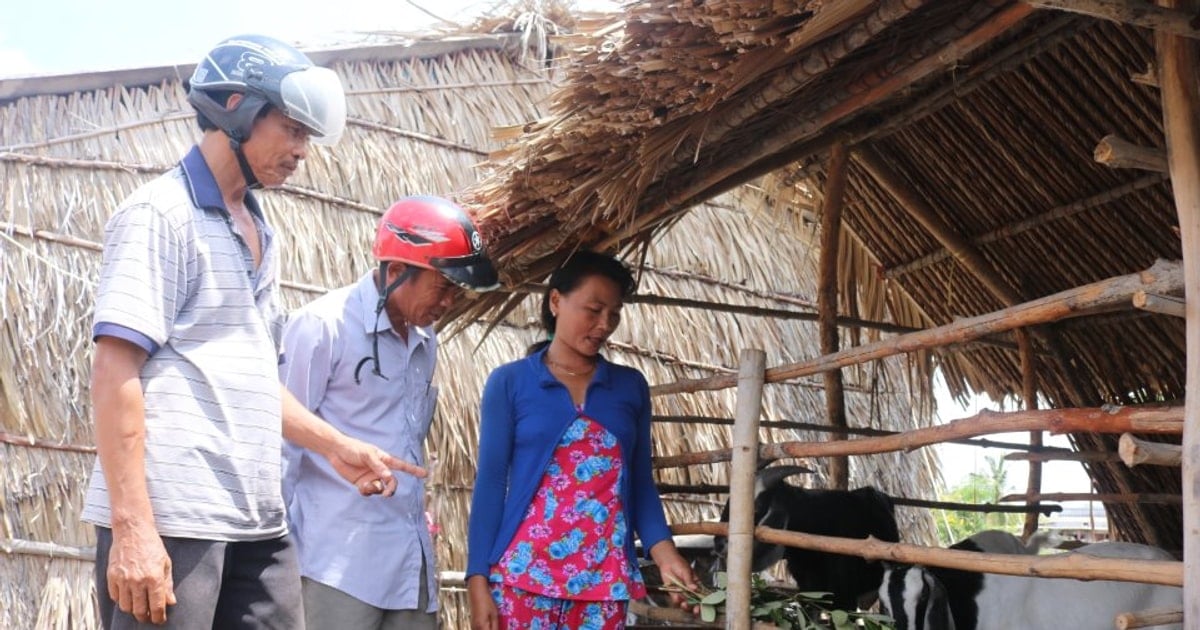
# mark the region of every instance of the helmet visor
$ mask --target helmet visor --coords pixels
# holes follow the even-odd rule
[[[344,128],[346,115],[346,106],[344,92],[337,74],[330,69],[313,66],[285,75],[280,84],[280,96],[284,106],[284,114],[311,129],[313,143],[331,145],[337,142]]]
[[[476,292],[485,292],[493,290],[500,286],[497,271],[487,258],[478,254],[467,255],[469,256],[453,257],[430,258],[430,264],[448,279],[465,289]]]

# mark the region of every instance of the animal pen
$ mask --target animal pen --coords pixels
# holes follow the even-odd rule
[[[529,291],[579,246],[621,251],[641,282],[609,355],[642,370],[654,385],[656,468],[676,533],[725,533],[709,490],[732,495],[731,542],[761,540],[878,558],[1007,573],[1115,578],[1185,586],[1185,626],[1200,629],[1200,551],[1195,480],[1200,343],[1196,301],[1183,299],[1200,272],[1200,213],[1195,6],[1120,0],[1053,2],[878,0],[677,3],[652,0],[607,17],[541,16],[573,33],[548,40],[511,31],[514,23],[476,25],[471,33],[413,41],[358,44],[312,55],[339,72],[349,92],[348,134],[336,148],[314,150],[291,185],[264,197],[267,216],[286,240],[282,297],[292,308],[366,271],[366,246],[379,212],[400,194],[453,192],[474,212],[512,292],[483,296],[454,313],[441,359],[442,398],[429,450],[437,456],[429,502],[439,521],[438,563],[446,571],[463,567],[479,390],[489,369],[518,356],[537,333]],[[76,518],[93,452],[87,399],[90,291],[104,220],[124,195],[177,160],[196,135],[178,80],[188,66],[0,81],[0,247],[4,345],[0,344],[0,451],[3,455],[0,627],[96,627],[90,590],[92,535]],[[936,549],[924,498],[935,489],[936,461],[924,446],[1012,430],[1030,432],[1028,490],[998,508],[1026,512],[1029,533],[1040,513],[1069,496],[1041,494],[1038,463],[1053,458],[1077,460],[1090,472],[1115,536],[1183,552],[1183,563],[1006,557]],[[750,528],[749,490],[756,461],[787,458],[806,461],[830,487],[873,484],[897,498],[903,545]],[[929,382],[936,367],[958,398],[973,392],[1020,400],[1027,408],[931,426]],[[748,628],[746,580],[733,580],[729,626]],[[466,628],[462,594],[448,589],[442,596],[445,627]],[[1072,435],[1072,453],[1039,446],[1046,430]],[[731,570],[748,572],[744,551],[731,554]]]

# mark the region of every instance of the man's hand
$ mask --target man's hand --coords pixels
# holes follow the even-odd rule
[[[354,485],[363,496],[378,494],[388,497],[394,494],[397,484],[392,471],[400,471],[422,479],[427,475],[426,471],[420,467],[391,455],[371,444],[352,438],[343,436],[326,457],[337,473]]]
[[[106,574],[107,578],[108,594],[121,610],[131,615],[142,623],[165,624],[167,617],[166,608],[177,603],[173,590],[172,564],[160,537],[152,527],[130,526],[113,530],[113,541]]]

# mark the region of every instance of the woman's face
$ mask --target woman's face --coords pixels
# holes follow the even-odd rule
[[[551,311],[556,314],[555,341],[560,341],[580,355],[591,357],[597,355],[607,339],[619,325],[623,300],[619,285],[607,277],[599,275],[590,275],[585,277],[575,289],[565,294],[552,290],[550,296]]]

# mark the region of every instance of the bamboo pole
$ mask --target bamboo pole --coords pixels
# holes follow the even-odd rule
[[[825,188],[820,227],[820,245],[819,276],[817,292],[818,302],[820,349],[822,355],[834,354],[839,350],[838,305],[838,267],[841,220],[847,178],[848,150],[842,142],[832,148]],[[845,441],[847,422],[841,369],[824,372],[826,422],[836,430],[828,439]],[[849,486],[849,459],[843,456],[831,458],[828,463],[828,479],[830,489],[846,490]],[[856,296],[846,296],[853,301]]]
[[[998,505],[994,503],[984,504],[971,504],[952,502],[924,500],[892,495],[891,499],[894,504],[899,506],[918,507],[956,511],[988,513],[1022,513],[1037,512],[1049,516],[1062,510],[1061,505],[1035,503],[1026,505]]]
[[[1006,225],[974,238],[970,241],[977,247],[1002,240],[1048,224],[1115,201],[1135,192],[1160,184],[1168,179],[1165,174],[1153,174],[1071,203],[1053,208],[1035,216]],[[927,255],[884,270],[884,277],[895,278],[924,268],[950,257],[950,253],[944,248]]]
[[[1100,140],[1094,150],[1093,157],[1095,162],[1114,168],[1131,168],[1162,173],[1167,172],[1167,160],[1165,151],[1156,147],[1144,147],[1136,145],[1111,133]]]
[[[1185,579],[1184,584],[1184,630],[1200,630],[1200,477],[1200,430],[1196,427],[1200,419],[1200,325],[1200,297],[1195,293],[1200,284],[1200,106],[1197,102],[1197,94],[1200,89],[1197,62],[1198,51],[1195,41],[1156,31],[1156,43],[1169,170],[1182,238],[1183,268],[1186,286],[1192,289],[1186,305],[1186,342],[1187,372],[1185,390],[1185,427],[1182,450],[1187,456],[1182,463],[1182,482]],[[1195,0],[1160,0],[1158,5],[1195,14],[1200,3]]]
[[[1037,556],[1010,554],[999,554],[926,547],[903,543],[887,543],[874,538],[854,539],[824,536],[761,527],[755,528],[755,538],[761,541],[785,546],[908,564],[918,564],[970,571],[1033,577],[1057,577],[1089,580],[1098,579],[1178,586],[1183,582],[1183,566],[1181,562],[1098,557],[1079,553],[1067,553]],[[716,522],[674,524],[671,528],[673,533],[723,535],[726,529],[725,524]]]
[[[1084,493],[1045,493],[1036,495],[1020,494],[1012,494],[1001,497],[997,501],[1002,503],[1007,502],[1027,501],[1032,502],[1057,502],[1076,501],[1131,504],[1147,503],[1162,504],[1179,504],[1182,500],[1181,496],[1176,494],[1132,493],[1112,493],[1106,494]]]
[[[1027,411],[1037,410],[1037,362],[1033,350],[1033,344],[1029,334],[1025,329],[1018,329],[1017,335],[1022,376],[1022,393]],[[1042,467],[1040,462],[1030,461],[1028,465],[1027,495],[1040,493],[1042,484]],[[1027,541],[1038,529],[1038,512],[1027,512],[1021,538]],[[1029,433],[1030,445],[1036,447],[1043,446],[1043,435],[1041,431],[1035,430]]]
[[[1125,630],[1137,628],[1152,627],[1170,624],[1177,624],[1183,621],[1183,609],[1151,609],[1135,612],[1123,612],[1114,619],[1117,630]]]
[[[1181,290],[1183,286],[1183,273],[1180,263],[1160,260],[1143,272],[1111,278],[1061,292],[1019,305],[979,316],[961,319],[945,325],[852,348],[830,355],[768,369],[766,375],[766,382],[777,382],[904,353],[963,342],[1024,326],[1061,320],[1091,310],[1129,303],[1133,294],[1138,291],[1169,293]],[[688,379],[652,387],[652,395],[725,389],[734,386],[735,379],[729,374],[699,379]],[[1200,393],[1194,398],[1200,405]]]
[[[93,445],[74,444],[68,443],[43,441],[31,436],[22,436],[0,431],[0,443],[18,446],[68,452],[74,452],[92,454],[96,453],[96,449]]]
[[[1115,462],[1120,461],[1120,457],[1117,453],[1090,451],[1063,453],[1053,452],[1031,452],[1006,454],[1003,459],[1007,461],[1021,461],[1040,462],[1059,461],[1082,462]]]
[[[1054,9],[1079,14],[1110,21],[1138,26],[1174,35],[1191,38],[1200,37],[1200,32],[1193,26],[1193,14],[1171,8],[1157,7],[1143,1],[1131,2],[1127,0],[1024,0],[1028,5],[1043,9]],[[1163,3],[1169,7],[1171,3]]]
[[[991,440],[984,438],[957,438],[946,441],[949,443],[961,444],[982,448],[997,448],[1047,454],[1051,460],[1056,455],[1068,460],[1074,452],[1066,448],[1041,446],[1033,447],[1028,444]],[[700,416],[657,416],[652,416],[652,422],[721,425],[730,426],[735,422],[731,419]],[[819,432],[829,432],[834,429],[826,425],[786,421],[761,421],[759,427],[766,428],[798,429]],[[855,435],[872,436],[895,435],[902,432],[878,429],[847,427],[847,433]]]
[[[0,552],[12,555],[33,555],[54,558],[65,558],[90,562],[95,562],[95,547],[80,547],[60,545],[55,543],[17,539],[0,539]]]
[[[26,237],[97,252],[101,252],[103,247],[100,243],[76,237],[70,235],[32,228],[24,225],[0,221],[0,232],[14,233]],[[280,286],[305,292],[321,294],[327,293],[329,289],[325,287],[280,279]]]
[[[1118,447],[1120,459],[1128,466],[1132,467],[1143,464],[1173,466],[1181,466],[1183,447],[1179,445],[1142,440],[1126,432],[1120,438]]]
[[[1160,295],[1139,291],[1132,296],[1132,303],[1134,307],[1144,311],[1184,318],[1186,317],[1186,300],[1172,296]]]
[[[967,512],[992,513],[1017,513],[1021,514],[1035,512],[1048,516],[1062,510],[1061,506],[1049,504],[1016,505],[980,504],[927,500],[891,495],[890,498],[894,505]],[[655,484],[661,495],[674,494],[729,494],[729,486],[715,484]],[[722,505],[722,502],[710,501],[711,504]],[[681,500],[674,497],[670,500]]]
[[[1013,306],[1023,301],[1013,288],[1000,276],[977,248],[941,218],[931,206],[889,166],[882,156],[869,147],[859,145],[854,152],[855,159],[872,177],[905,211],[934,237],[1005,306]]]
[[[757,467],[758,425],[762,411],[763,376],[765,371],[765,352],[757,349],[746,349],[741,352],[736,405],[736,420],[733,431],[733,459],[730,477],[730,507],[728,531],[728,573],[726,611],[726,629],[731,630],[749,630],[751,626],[751,581],[755,518],[755,475]]]
[[[970,437],[987,434],[1037,430],[1048,430],[1054,433],[1119,433],[1123,432],[1177,434],[1183,430],[1184,407],[1179,406],[1135,406],[1137,407],[1067,408],[1002,413],[985,410],[975,416],[955,420],[948,423],[892,435],[833,442],[817,442],[795,441],[760,445],[758,455],[761,460],[773,460],[788,457],[818,457],[838,455],[861,455],[913,450],[917,448],[945,442],[952,438]],[[730,461],[731,448],[654,458],[654,468],[665,468]]]
[[[880,155],[869,147],[861,145],[855,149],[856,160],[899,205],[931,234],[1003,305],[1010,308],[1024,301],[1020,295],[985,258],[979,249],[938,215],[919,193],[894,171]],[[1085,395],[1086,390],[1075,371],[1071,369],[1066,352],[1049,332],[1031,328],[1029,332],[1039,338],[1050,351],[1070,394],[1070,404],[1081,405],[1090,404],[1092,397]]]

